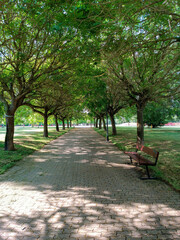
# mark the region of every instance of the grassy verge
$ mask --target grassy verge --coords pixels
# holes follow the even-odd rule
[[[163,127],[155,129],[145,128],[145,145],[153,148],[160,152],[159,158],[158,162],[157,167],[152,167],[151,170],[154,175],[172,185],[175,189],[180,190],[180,150],[179,152],[180,146],[180,128],[174,127]],[[111,136],[111,128],[109,132],[110,139],[113,143],[117,145],[119,149],[123,151],[128,150],[135,150],[136,144],[136,127],[117,127],[117,136]],[[102,130],[97,129],[95,130],[105,137],[106,133]]]
[[[15,135],[14,139],[16,151],[4,151],[4,143],[5,129],[1,128],[0,131],[0,174],[2,174],[10,168],[16,164],[16,162],[22,160],[25,156],[29,155],[35,151],[40,149],[46,144],[67,132],[69,130],[60,130],[60,132],[56,132],[55,128],[49,128],[49,137],[44,139],[43,134],[43,129],[41,128],[33,127],[35,128],[27,127],[16,127],[15,130]]]

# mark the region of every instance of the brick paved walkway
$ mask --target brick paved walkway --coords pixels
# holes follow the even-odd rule
[[[127,164],[127,157],[119,151],[110,143],[106,143],[103,138],[91,129],[75,129],[64,135],[34,154],[19,163],[0,178],[0,240],[11,239],[15,240],[44,239],[73,239],[88,240],[131,239],[135,240],[140,239],[148,240],[159,239],[180,239],[180,214],[179,205],[180,195],[162,182],[158,181],[142,181],[138,178],[139,174],[135,167]]]

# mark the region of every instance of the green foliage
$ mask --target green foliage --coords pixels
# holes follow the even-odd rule
[[[107,100],[106,87],[105,82],[98,78],[93,78],[95,79],[92,79],[86,83],[87,88],[86,90],[85,97],[86,105],[90,112],[95,116],[100,116],[105,114],[106,113],[107,105]]]
[[[69,28],[67,16],[63,13],[64,4],[62,3],[57,4],[56,9],[49,7],[49,1],[14,1],[4,1],[1,7],[0,36],[1,50],[1,64],[2,68],[0,78],[0,86],[1,92],[0,97],[4,104],[7,110],[11,104],[17,103],[16,101],[12,101],[12,96],[19,99],[17,106],[12,106],[16,110],[22,103],[25,97],[32,96],[34,91],[42,85],[44,80],[43,76],[47,77],[50,73],[56,74],[58,69],[65,70],[71,61],[71,64],[77,58],[72,58],[77,50],[72,43],[76,33]]]
[[[137,121],[136,116],[136,107],[134,106],[130,107],[128,107],[120,110],[116,115],[116,117],[119,121],[120,120],[121,123],[128,122],[135,122]]]
[[[144,123],[148,125],[148,126],[152,126],[154,128],[158,126],[162,126],[163,125],[169,121],[169,114],[168,109],[164,106],[154,102],[148,104],[147,105],[144,110]]]
[[[22,107],[19,107],[15,114],[15,125],[19,125],[23,124],[25,125],[30,124],[29,118],[30,118],[31,115],[32,117],[33,111],[31,109],[25,106],[20,106]]]
[[[34,113],[32,109],[29,107],[26,106],[22,106],[18,108],[15,114],[15,125],[40,125],[38,124],[43,123],[43,117],[39,114],[38,113]],[[52,121],[51,122],[52,124]]]
[[[10,116],[16,111],[15,124],[37,123],[39,117],[25,108],[17,109],[26,102],[39,105],[37,109],[39,113],[43,106],[48,105],[49,115],[54,114],[56,109],[59,116],[70,118],[83,116],[83,109],[88,109],[91,116],[103,115],[109,107],[115,115],[123,106],[135,104],[144,106],[150,101],[155,101],[162,95],[167,97],[175,93],[179,85],[177,65],[179,55],[178,46],[179,42],[178,33],[178,0],[156,1],[152,0],[146,1],[123,0],[119,1],[114,0],[110,1],[104,0],[94,1],[86,0],[82,1],[62,0],[58,1],[52,0],[39,1],[35,0],[16,0],[12,1],[2,1],[0,12],[0,44],[1,48],[0,61],[0,99],[4,105],[6,113],[11,110]],[[132,113],[127,110],[120,113],[124,119],[130,120]],[[0,105],[0,116],[4,115]],[[155,116],[159,121],[162,117]],[[179,115],[175,114],[177,120]],[[61,87],[57,88],[59,83]]]
[[[179,105],[180,107],[179,102],[173,102],[163,101],[159,103],[154,102],[148,103],[144,110],[144,124],[145,122],[148,126],[152,126],[153,128],[164,125],[170,121],[172,121],[174,116],[180,117],[180,111],[178,107]]]

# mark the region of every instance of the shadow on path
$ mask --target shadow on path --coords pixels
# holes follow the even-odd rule
[[[159,181],[141,181],[133,166],[127,164],[128,160],[126,156],[116,148],[113,144],[105,142],[104,138],[91,129],[76,129],[55,140],[41,150],[35,153],[27,158],[0,178],[0,240],[11,239],[19,240],[20,239],[88,239],[86,240],[95,239],[100,240],[109,239],[180,239],[180,227],[179,194],[164,183]]]

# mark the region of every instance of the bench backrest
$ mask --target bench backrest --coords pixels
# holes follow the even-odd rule
[[[139,144],[138,143],[136,148],[140,151],[142,151],[149,155],[150,155],[155,158],[157,159],[158,158],[159,152],[158,152],[155,150],[151,149],[153,148],[150,148]]]

